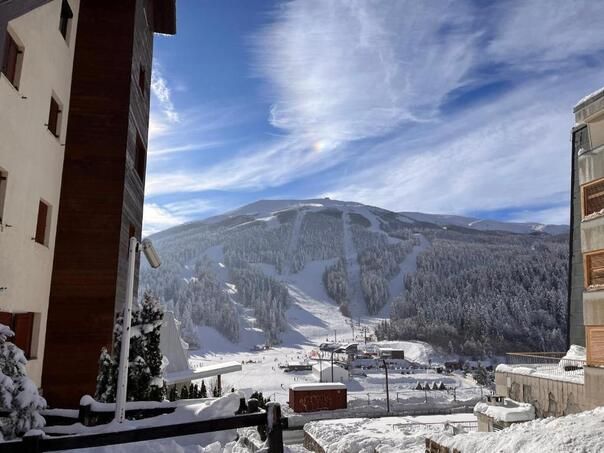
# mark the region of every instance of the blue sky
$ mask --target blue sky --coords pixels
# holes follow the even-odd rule
[[[570,176],[570,129],[573,124],[572,108],[579,99],[604,84],[604,42],[601,28],[604,21],[604,2],[533,0],[504,1],[310,0],[277,1],[269,0],[179,0],[177,36],[156,38],[145,212],[145,233],[220,213],[262,198],[313,198],[326,196],[398,210],[471,215],[505,220],[567,223]]]

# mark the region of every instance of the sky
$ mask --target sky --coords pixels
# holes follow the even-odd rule
[[[392,210],[466,215],[500,220],[568,224],[571,150],[570,133],[574,120],[572,109],[579,99],[604,85],[604,2],[591,0],[413,1],[402,0],[178,0],[177,36],[155,38],[151,113],[144,216],[145,234],[222,213],[259,199],[303,199],[324,197],[359,202]]]

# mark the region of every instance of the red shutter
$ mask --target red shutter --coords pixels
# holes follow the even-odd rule
[[[17,61],[19,50],[17,45],[11,36],[7,32],[5,43],[5,49],[2,68],[2,71],[11,83],[11,84],[15,85],[16,71],[17,65]]]
[[[12,330],[13,328],[13,314],[8,312],[0,312],[0,324],[2,324],[8,327]]]
[[[58,104],[54,98],[51,98],[49,115],[48,124],[48,128],[54,135],[58,137],[58,117],[60,112]]]
[[[37,222],[36,230],[35,241],[41,244],[45,244],[46,232],[47,220],[48,210],[48,206],[44,202],[40,201],[39,206]]]
[[[34,319],[34,313],[29,312],[25,313],[14,313],[14,328],[15,336],[13,341],[15,345],[24,351],[26,358],[30,358],[31,354]]]

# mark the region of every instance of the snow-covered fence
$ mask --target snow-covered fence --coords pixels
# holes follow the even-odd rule
[[[514,368],[519,366],[521,372],[523,367],[532,369],[536,372],[555,377],[568,377],[570,376],[583,377],[583,369],[587,362],[581,357],[570,356],[565,352],[538,352],[536,353],[506,353],[506,365],[512,365]],[[504,368],[500,366],[496,371],[503,371]]]
[[[287,418],[281,417],[281,408],[279,403],[267,403],[267,410],[219,418],[169,425],[152,426],[134,429],[93,434],[83,434],[66,436],[48,437],[41,431],[32,431],[20,440],[0,443],[0,453],[37,453],[51,451],[71,450],[154,440],[251,427],[263,427],[262,431],[266,433],[267,448],[269,453],[283,453],[283,429],[287,427]],[[250,400],[247,405],[249,409],[258,407],[257,400]]]

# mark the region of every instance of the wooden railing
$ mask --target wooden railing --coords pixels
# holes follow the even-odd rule
[[[84,434],[54,437],[39,435],[26,436],[20,440],[0,443],[0,453],[37,453],[51,451],[70,450],[153,440],[235,429],[255,426],[265,428],[259,430],[261,434],[265,434],[262,439],[267,441],[268,451],[272,453],[283,453],[283,429],[287,427],[287,418],[282,418],[280,405],[276,403],[268,403],[267,410],[207,420],[168,425],[156,426],[120,431],[95,434]],[[253,403],[247,406],[255,407]]]

